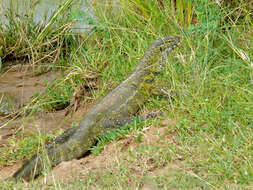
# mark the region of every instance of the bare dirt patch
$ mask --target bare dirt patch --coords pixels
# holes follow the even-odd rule
[[[167,126],[161,127],[150,127],[143,130],[143,134],[142,142],[136,142],[135,137],[131,135],[117,141],[112,142],[106,146],[102,152],[98,155],[91,154],[80,159],[66,162],[63,162],[54,168],[49,174],[42,178],[38,178],[38,183],[51,184],[57,182],[67,183],[74,179],[83,179],[88,177],[89,173],[93,171],[97,171],[103,173],[106,168],[112,167],[112,165],[116,165],[124,158],[128,158],[128,150],[132,151],[137,147],[143,145],[160,145],[160,136],[162,135],[168,138],[174,139],[172,135],[167,134],[168,128],[172,126]],[[166,165],[159,167],[153,168],[151,165],[150,167],[149,175],[154,175],[169,172],[167,171],[172,170],[178,168],[176,161],[173,165]],[[132,174],[137,176],[142,174],[134,165],[132,168]],[[147,160],[147,164],[153,165],[152,164],[152,158]],[[150,185],[147,182],[144,189]],[[143,161],[139,160],[135,163]]]

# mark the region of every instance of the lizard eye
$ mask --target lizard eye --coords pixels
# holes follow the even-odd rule
[[[153,79],[147,79],[146,78],[145,83],[149,83],[148,84],[153,82],[155,80]]]

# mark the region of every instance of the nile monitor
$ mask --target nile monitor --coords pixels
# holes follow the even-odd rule
[[[128,78],[117,86],[100,101],[90,109],[88,113],[84,117],[79,126],[75,128],[70,128],[57,138],[54,143],[46,148],[45,154],[43,157],[41,154],[35,155],[28,161],[10,178],[15,180],[19,179],[30,180],[39,174],[42,170],[45,162],[51,166],[55,166],[61,162],[66,161],[83,156],[89,149],[89,148],[95,144],[97,138],[110,129],[116,128],[132,121],[132,115],[135,114],[147,99],[154,87],[154,83],[157,74],[166,60],[167,53],[178,45],[180,41],[180,38],[176,36],[168,36],[154,41],[153,43],[144,55],[136,69],[130,74]],[[139,118],[143,120],[147,117],[143,116]],[[148,117],[152,116],[152,114],[147,116]]]

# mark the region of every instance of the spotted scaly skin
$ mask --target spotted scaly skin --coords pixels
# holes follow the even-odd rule
[[[78,128],[71,128],[64,132],[61,136],[57,137],[55,141],[52,145],[48,146],[44,156],[40,154],[33,156],[31,160],[27,161],[18,171],[14,173],[12,179],[16,180],[21,179],[28,181],[39,175],[42,170],[45,163],[52,167],[53,167],[63,161],[66,161],[83,156],[95,143],[97,138],[107,131],[114,128],[118,128],[126,123],[133,121],[133,115],[136,114],[139,109],[147,99],[149,94],[154,87],[156,76],[165,62],[165,58],[168,52],[175,48],[180,43],[180,38],[176,36],[168,36],[154,41],[143,57],[136,69],[130,74],[128,78],[116,87],[109,93],[98,103],[92,107],[88,113],[84,117]],[[142,120],[146,119],[145,115],[139,118]],[[153,115],[148,115],[147,117],[153,117]]]

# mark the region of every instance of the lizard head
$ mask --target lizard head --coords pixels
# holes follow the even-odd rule
[[[173,49],[178,46],[178,45],[180,42],[180,37],[176,36],[166,36],[166,37],[158,39],[159,40],[154,41],[150,47],[147,52],[153,52],[157,54],[161,53],[165,51],[169,51]]]
[[[167,57],[168,52],[169,52],[176,47],[177,47],[180,42],[180,37],[176,36],[166,36],[166,37],[158,39],[159,40],[154,41],[150,47],[144,55],[141,62],[143,63],[140,66],[147,68],[151,66],[161,67],[165,61]],[[158,70],[160,69],[158,68],[157,68]]]

